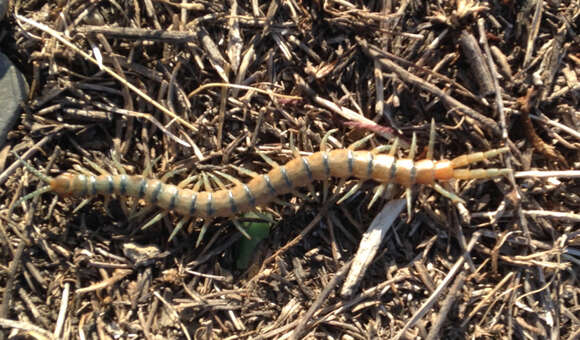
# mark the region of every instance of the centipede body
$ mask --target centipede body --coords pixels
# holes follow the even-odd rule
[[[425,159],[416,161],[412,159],[398,159],[391,155],[375,153],[371,151],[357,151],[349,149],[338,149],[330,151],[320,151],[308,156],[294,158],[284,165],[273,168],[268,173],[255,177],[247,183],[213,192],[182,189],[174,185],[141,176],[117,175],[78,175],[66,173],[51,179],[49,185],[52,191],[62,195],[80,196],[109,195],[113,194],[142,199],[163,209],[173,211],[181,215],[206,218],[227,217],[251,210],[258,206],[266,205],[276,197],[290,192],[299,187],[303,187],[317,180],[326,180],[330,178],[356,178],[362,180],[371,180],[381,183],[393,183],[408,187],[417,184],[434,185],[436,181],[446,181],[452,179],[484,178],[505,175],[509,169],[455,169],[458,167],[489,158],[508,151],[507,147],[488,151],[461,156],[451,160],[436,161]]]

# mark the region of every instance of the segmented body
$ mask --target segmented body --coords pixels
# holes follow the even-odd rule
[[[452,179],[486,178],[504,175],[508,169],[455,169],[467,164],[486,159],[508,151],[506,147],[489,151],[460,156],[452,160],[435,161],[427,159],[416,161],[409,159],[398,159],[388,154],[376,154],[371,151],[357,151],[346,149],[316,152],[309,156],[296,158],[281,166],[274,168],[266,174],[255,177],[246,184],[240,184],[228,189],[212,192],[206,191],[198,192],[140,176],[116,175],[93,176],[69,174],[64,174],[50,180],[49,184],[52,191],[64,195],[82,196],[87,195],[109,195],[114,194],[142,199],[163,209],[170,210],[185,216],[197,216],[205,218],[226,217],[251,210],[257,206],[263,206],[278,196],[292,191],[296,188],[305,186],[316,180],[326,180],[331,177],[340,178],[357,178],[363,180],[373,180],[380,183],[395,183],[407,187],[417,184],[433,184],[437,181],[446,181]]]

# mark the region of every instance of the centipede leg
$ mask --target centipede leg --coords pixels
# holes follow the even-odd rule
[[[216,176],[212,173],[208,173],[208,176],[217,184],[219,189],[225,189],[226,187],[224,183]]]
[[[433,159],[434,151],[435,131],[435,124],[434,119],[431,120],[429,137],[428,148],[426,158],[427,159],[431,160]]]
[[[275,168],[280,166],[277,162],[273,160],[265,154],[261,152],[257,152],[258,154],[270,167]]]
[[[170,243],[177,234],[190,219],[189,217],[185,217],[181,219],[180,219],[171,233],[168,239],[168,243],[169,241]]]
[[[390,150],[391,146],[387,145],[380,145],[371,150],[371,153],[374,155],[376,155],[388,150]]]
[[[146,230],[147,229],[151,226],[155,224],[161,220],[169,214],[166,212],[161,212],[157,214],[143,225],[140,229],[142,230]]]
[[[409,159],[414,160],[417,150],[417,144],[416,133],[413,133],[412,138],[411,146],[410,147],[410,151],[408,157]]]
[[[94,169],[101,175],[107,175],[110,173],[108,172],[100,166],[94,162],[89,159],[84,160]],[[91,173],[90,173],[91,175],[93,174]]]
[[[76,206],[72,212],[73,216],[75,214],[92,201],[92,198],[85,198]],[[107,212],[108,214],[108,211]]]
[[[126,172],[119,159],[119,155],[115,152],[113,152],[112,155],[112,163],[115,169],[122,175],[126,175]]]
[[[228,174],[216,170],[215,173],[223,177],[231,182],[235,185],[242,185],[243,183],[241,181],[234,177]],[[257,173],[253,172],[255,175],[259,175]],[[256,176],[251,176],[254,177]]]
[[[202,227],[199,233],[198,237],[196,241],[196,249],[200,245],[211,223],[213,223],[213,220],[211,219],[207,219],[202,226]]]
[[[359,181],[344,195],[338,200],[336,204],[338,205],[340,204],[353,195],[362,187],[362,181]]]
[[[367,136],[354,142],[347,147],[347,149],[351,150],[355,150],[362,146],[371,139],[371,138],[375,135],[371,134]]]
[[[162,182],[166,183],[168,180],[170,178],[176,175],[187,171],[187,169],[185,168],[179,168],[175,169],[168,171],[164,174],[162,176],[159,180]],[[179,183],[181,185],[183,181]],[[186,180],[190,178],[189,176]],[[195,177],[197,176],[192,176]]]
[[[381,197],[389,184],[385,183],[375,187],[373,196],[367,207],[369,210],[379,197]]]
[[[338,129],[331,129],[325,134],[321,140],[320,147],[320,151],[327,151],[327,142],[329,138],[333,133],[338,131]]]
[[[390,156],[395,156],[397,151],[398,151],[399,143],[399,139],[397,136],[394,141],[388,154]]]
[[[248,233],[247,231],[240,223],[237,219],[233,219],[232,222],[237,230],[243,235],[246,239],[251,240],[252,238]]]
[[[254,171],[244,168],[234,165],[229,165],[233,168],[239,173],[246,176],[253,178],[261,176],[260,174]]]
[[[452,201],[455,204],[461,203],[464,204],[466,203],[463,199],[454,193],[451,192],[447,190],[442,187],[437,183],[434,183],[432,186],[438,193]]]

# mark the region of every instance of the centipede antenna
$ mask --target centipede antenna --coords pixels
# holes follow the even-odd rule
[[[389,152],[390,157],[391,156],[395,156],[396,152],[397,152],[399,145],[399,139],[400,138],[396,137]]]
[[[48,192],[52,191],[52,188],[49,186],[44,186],[22,197],[16,201],[13,205],[10,210],[9,217],[12,210],[14,207],[18,206],[24,202],[33,198],[41,195]]]
[[[325,134],[321,140],[320,147],[320,151],[327,151],[327,142],[329,137],[334,133],[338,131],[338,129],[331,129]]]
[[[261,152],[257,152],[258,154],[270,167],[275,168],[276,168],[280,166],[277,162],[273,160],[269,157],[263,153]]]
[[[354,142],[350,145],[346,148],[350,150],[355,150],[364,145],[368,141],[375,136],[373,135],[375,134],[371,134],[367,136]]]
[[[233,219],[232,222],[237,230],[247,239],[250,240],[252,240],[252,238],[247,231],[240,223],[237,219]]]
[[[371,200],[368,205],[367,209],[370,209],[375,202],[376,202],[378,198],[382,196],[388,184],[386,183],[384,183],[380,185],[375,187],[374,192],[374,194]]]
[[[452,203],[456,204],[460,203],[465,204],[466,202],[460,197],[454,193],[448,191],[442,187],[437,183],[434,183],[432,186],[438,193],[452,201]]]
[[[433,118],[432,117],[430,128],[429,138],[428,147],[426,158],[429,160],[433,159],[434,152],[435,130],[435,123]]]
[[[416,154],[417,144],[416,137],[416,133],[414,132],[412,136],[412,140],[410,148],[409,157],[409,159],[414,160]]]
[[[161,220],[166,216],[167,216],[167,212],[160,212],[157,214],[143,225],[140,229],[142,230],[146,230],[147,229]]]
[[[180,219],[171,233],[168,239],[168,243],[169,241],[170,243],[177,234],[189,220],[191,218],[187,217],[183,217],[185,218]]]
[[[49,184],[52,180],[52,178],[42,173],[31,165],[29,164],[19,156],[16,152],[12,151],[12,154],[21,162],[23,166],[35,176],[43,181]],[[33,197],[35,196],[30,196]]]

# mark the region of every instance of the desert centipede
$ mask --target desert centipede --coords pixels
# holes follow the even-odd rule
[[[430,159],[414,160],[410,157],[398,159],[391,154],[382,154],[372,151],[341,149],[319,151],[308,156],[294,158],[284,165],[275,167],[266,174],[256,176],[246,184],[240,183],[231,188],[213,192],[182,189],[177,186],[141,176],[117,175],[86,175],[65,173],[56,177],[48,177],[42,178],[50,184],[44,189],[62,195],[81,196],[110,195],[114,194],[142,199],[165,210],[172,211],[184,216],[195,216],[205,218],[227,217],[236,215],[266,204],[276,197],[290,192],[299,187],[304,187],[316,180],[325,180],[331,177],[338,178],[356,178],[360,180],[373,180],[381,184],[394,183],[409,188],[415,184],[429,185],[445,196],[454,201],[463,201],[459,197],[438,185],[436,181],[447,181],[453,179],[473,179],[497,177],[508,174],[511,169],[460,169],[458,168],[508,152],[508,147],[468,154],[449,160],[434,161]]]

